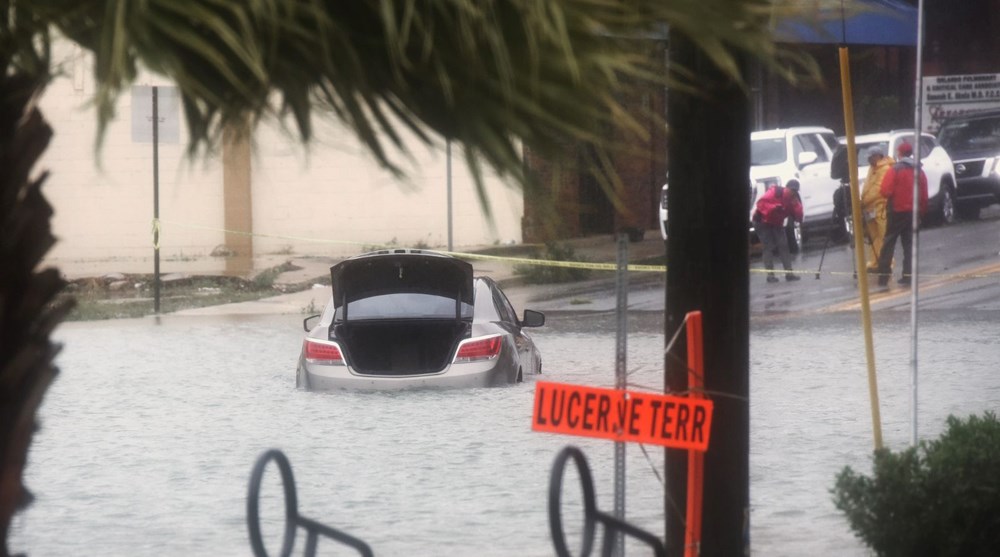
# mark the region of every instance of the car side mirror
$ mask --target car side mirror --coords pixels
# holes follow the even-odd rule
[[[809,151],[805,151],[798,154],[797,163],[800,168],[815,163],[818,159],[818,154],[814,152]]]
[[[526,309],[524,312],[524,316],[520,323],[522,327],[539,327],[544,325],[545,321],[545,317],[543,313],[534,310]]]
[[[306,317],[303,321],[303,327],[306,332],[309,332],[311,329],[309,322],[314,319],[321,317],[320,313]]]

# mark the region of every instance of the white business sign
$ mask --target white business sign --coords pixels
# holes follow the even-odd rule
[[[944,120],[950,117],[993,108],[1000,108],[1000,74],[970,74],[968,75],[955,75],[924,77],[922,81],[923,87],[923,129],[931,133],[936,133]]]
[[[179,142],[179,92],[175,86],[157,86],[157,96],[158,142],[175,144]],[[132,105],[132,141],[138,143],[153,143],[153,119],[152,96],[153,86],[139,85],[131,87]]]

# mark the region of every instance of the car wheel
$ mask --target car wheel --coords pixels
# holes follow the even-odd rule
[[[853,219],[851,213],[848,212],[845,214],[838,215],[834,217],[834,224],[832,230],[829,232],[831,241],[839,243],[844,242],[848,243],[853,240]]]
[[[785,229],[789,251],[790,253],[795,254],[799,253],[802,247],[803,237],[800,223],[794,222],[787,225]]]
[[[944,225],[949,225],[955,223],[955,206],[952,186],[949,184],[942,184],[940,191],[941,198],[940,202],[940,206],[935,217],[937,224]]]

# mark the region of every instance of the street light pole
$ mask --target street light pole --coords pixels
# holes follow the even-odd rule
[[[160,258],[159,235],[159,216],[158,171],[159,162],[158,157],[159,126],[158,103],[158,86],[151,86],[152,102],[152,132],[153,154],[153,171],[154,223],[153,232],[154,254],[154,313],[160,314]]]
[[[452,215],[453,211],[452,200],[452,161],[451,142],[450,139],[446,141],[446,152],[447,192],[447,244],[449,253],[453,251],[453,228]]]
[[[912,263],[911,274],[911,387],[911,445],[916,446],[917,442],[918,373],[917,340],[918,322],[917,318],[918,296],[919,194],[919,181],[922,170],[921,157],[922,109],[922,52],[924,19],[923,0],[919,0],[918,7],[916,52],[915,111],[914,179],[913,190],[911,259]]]

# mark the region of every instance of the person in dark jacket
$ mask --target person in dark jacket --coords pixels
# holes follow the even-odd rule
[[[903,142],[897,147],[898,161],[885,175],[880,186],[880,194],[886,199],[888,204],[886,233],[878,261],[878,286],[886,286],[892,274],[891,267],[897,238],[899,238],[903,249],[903,271],[898,283],[902,285],[910,285],[912,270],[912,247],[913,221],[912,217],[915,161],[912,156],[913,150],[911,143]],[[918,189],[919,214],[921,218],[926,214],[928,205],[928,189],[926,174],[920,169]]]
[[[800,277],[793,273],[787,238],[785,232],[785,222],[788,217],[801,224],[803,217],[803,209],[798,192],[799,186],[797,182],[792,182],[786,187],[776,185],[769,188],[757,201],[753,218],[757,234],[763,245],[763,259],[765,267],[768,271],[767,282],[779,282],[773,271],[773,252],[777,250],[786,273],[786,281],[800,281]]]

